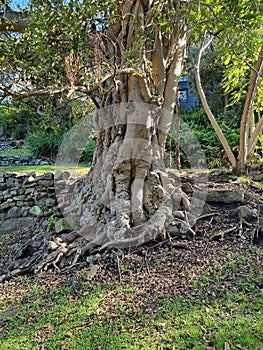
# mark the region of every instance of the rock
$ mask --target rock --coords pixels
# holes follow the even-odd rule
[[[237,216],[241,219],[244,219],[249,221],[256,218],[257,216],[257,210],[255,209],[251,209],[250,207],[246,206],[240,206],[233,211],[233,216]]]
[[[189,222],[190,226],[192,226],[196,223],[197,219],[197,217],[193,214],[194,213],[188,212],[186,213],[188,222]]]
[[[183,212],[181,211],[176,211],[173,213],[174,217],[175,217],[179,219],[184,220],[185,218],[185,216]]]
[[[47,172],[45,173],[44,174],[44,179],[51,180],[53,180],[54,176],[52,172]]]
[[[90,269],[87,272],[87,280],[89,280],[89,281],[93,279],[96,275],[98,272],[100,268],[100,266],[96,264],[95,264],[93,265],[92,265]]]
[[[7,201],[3,203],[0,205],[0,211],[11,208],[11,207],[15,206],[15,203],[9,202]]]
[[[7,213],[7,217],[12,218],[16,218],[22,216],[22,211],[20,207],[13,206],[15,207],[10,208],[8,212]]]
[[[217,203],[230,204],[242,202],[244,199],[244,191],[240,190],[211,190],[207,192],[206,201],[206,202],[211,203]],[[196,196],[199,196],[198,192],[194,192]],[[203,192],[200,192],[200,196],[201,195],[203,196]]]
[[[184,182],[186,183],[182,183],[182,188],[183,192],[185,192],[187,194],[191,194],[193,193],[193,189],[192,185],[188,182]]]
[[[252,177],[254,181],[259,182],[263,182],[263,174],[254,174],[256,175],[252,175],[254,176]]]
[[[58,248],[58,244],[53,241],[50,241],[49,244],[49,249],[53,251],[57,249]]]
[[[42,214],[42,211],[40,207],[36,205],[34,206],[31,208],[30,207],[29,213],[31,216],[35,216],[36,217]]]
[[[56,200],[51,198],[47,198],[49,199],[46,199],[46,206],[49,208],[54,207],[56,204]]]
[[[17,218],[7,219],[1,222],[0,223],[0,234],[11,233],[22,229],[26,227],[32,226],[34,224],[35,220],[34,218],[27,217],[23,217],[21,218]]]
[[[166,229],[169,234],[174,237],[175,236],[180,236],[180,231],[178,227],[174,225],[170,225],[172,224],[168,225],[167,229]]]
[[[67,220],[64,218],[60,219],[55,223],[55,229],[56,233],[60,233],[71,232],[73,229],[71,225],[69,224],[68,220]]]
[[[66,171],[64,171],[62,175],[63,176],[63,180],[68,180],[69,179],[71,175],[70,172]]]
[[[63,176],[63,175],[62,171],[58,171],[60,170],[56,171],[55,171],[54,175],[54,179],[55,181],[62,180]]]

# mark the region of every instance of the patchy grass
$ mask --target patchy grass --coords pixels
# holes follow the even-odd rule
[[[26,146],[22,146],[22,147],[16,149],[12,148],[10,148],[6,150],[0,151],[0,156],[30,156],[32,155],[30,151]]]
[[[52,350],[61,349],[69,350],[126,349],[136,350],[142,349],[151,350],[168,349],[223,350],[226,344],[230,346],[231,350],[237,349],[250,350],[261,350],[263,346],[263,291],[258,287],[261,276],[255,273],[260,264],[238,254],[229,253],[222,256],[222,260],[217,261],[200,277],[195,272],[189,274],[189,282],[193,287],[187,296],[176,295],[168,297],[161,297],[156,289],[151,296],[137,284],[132,284],[131,272],[127,273],[127,281],[107,283],[90,282],[85,279],[87,269],[77,272],[77,279],[66,278],[59,283],[59,275],[46,277],[51,280],[39,283],[34,278],[22,277],[12,280],[2,287],[13,288],[13,294],[4,292],[0,298],[0,308],[2,312],[0,319],[0,350],[15,349],[48,349]],[[154,271],[153,264],[149,267]],[[261,251],[256,255],[260,257]]]
[[[24,174],[28,173],[35,172],[38,174],[42,174],[46,172],[53,172],[57,170],[66,171],[76,171],[76,172],[84,174],[88,172],[89,168],[89,166],[82,164],[79,164],[75,165],[65,165],[61,166],[53,165],[44,165],[24,166],[6,166],[8,167],[3,166],[0,168],[0,172],[14,172]]]

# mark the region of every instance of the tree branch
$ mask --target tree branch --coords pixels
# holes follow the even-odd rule
[[[0,32],[9,32],[7,31],[16,32],[23,32],[27,26],[28,25],[25,14],[11,10],[12,9],[8,9],[4,12],[0,12]]]
[[[259,53],[255,67],[252,71],[252,74],[246,98],[242,116],[240,126],[240,151],[239,158],[241,167],[245,166],[248,148],[248,136],[249,118],[253,110],[255,98],[256,94],[263,68],[263,45],[262,45]],[[253,143],[253,139],[252,138],[250,146],[251,147]],[[253,137],[255,138],[255,133]],[[242,171],[245,169],[241,169]]]
[[[119,75],[132,74],[136,71],[132,68],[127,68],[107,75],[101,80],[90,87],[80,86],[71,86],[67,85],[60,88],[54,89],[54,87],[48,87],[44,89],[40,89],[24,91],[18,92],[14,91],[10,88],[5,87],[1,82],[0,85],[0,90],[9,95],[15,100],[19,100],[31,97],[51,96],[53,95],[65,93],[71,94],[75,92],[79,92],[84,94],[89,95],[93,93],[98,90],[101,86],[101,84],[110,79],[114,78]]]
[[[217,122],[215,117],[212,112],[207,102],[206,96],[203,89],[201,81],[200,72],[200,66],[202,54],[212,41],[214,37],[211,37],[207,44],[202,43],[198,54],[197,63],[195,63],[192,55],[190,49],[189,51],[189,55],[192,65],[194,69],[195,76],[197,89],[204,109],[207,115],[207,116],[211,123],[222,145],[231,164],[234,169],[236,166],[236,159],[230,147],[228,142],[225,137]]]

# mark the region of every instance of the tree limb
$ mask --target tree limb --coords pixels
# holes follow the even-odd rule
[[[212,36],[206,45],[202,43],[198,54],[197,63],[195,63],[192,54],[191,56],[191,52],[189,49],[189,55],[192,65],[194,69],[197,89],[204,109],[222,145],[233,168],[237,167],[236,166],[236,159],[229,145],[229,144],[224,135],[216,120],[216,119],[211,110],[207,102],[206,96],[203,89],[201,81],[200,72],[200,66],[202,54],[212,41],[213,37]]]
[[[0,12],[0,32],[9,32],[7,31],[16,32],[23,32],[28,25],[25,14],[11,10],[12,9],[8,9],[4,12]]]
[[[48,87],[44,89],[38,89],[18,92],[14,91],[10,88],[5,87],[1,82],[0,85],[0,90],[11,96],[15,100],[19,100],[31,97],[36,97],[50,96],[58,94],[67,93],[71,95],[72,93],[79,92],[88,95],[93,93],[98,90],[102,83],[119,75],[130,74],[136,73],[133,68],[127,68],[107,75],[101,80],[90,87],[80,86],[71,86],[67,85],[57,89],[55,89],[52,87]]]

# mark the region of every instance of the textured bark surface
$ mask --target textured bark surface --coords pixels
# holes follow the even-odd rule
[[[98,111],[98,120],[101,128],[98,132],[98,145],[95,153],[91,172],[77,186],[67,200],[63,196],[61,202],[65,215],[75,215],[77,223],[76,229],[80,235],[85,237],[89,242],[85,249],[89,249],[97,245],[104,247],[122,247],[136,245],[155,238],[164,233],[174,217],[174,212],[188,210],[190,204],[186,196],[167,174],[163,162],[163,146],[165,133],[159,129],[158,124],[163,113],[158,106],[141,103],[133,103],[121,104],[105,110]],[[181,225],[181,231],[192,234],[190,225],[185,224],[183,230]],[[110,121],[110,115],[114,116],[115,122]]]

